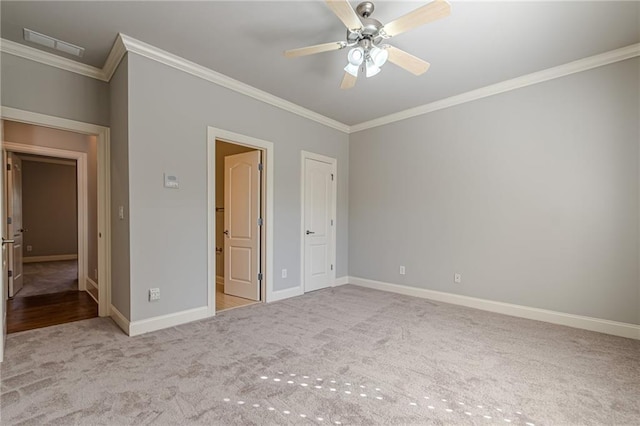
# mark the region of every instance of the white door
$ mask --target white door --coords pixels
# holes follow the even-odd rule
[[[303,263],[304,291],[308,292],[331,286],[335,280],[334,261],[334,246],[335,205],[334,201],[335,181],[335,166],[331,163],[311,158],[304,157],[304,181],[303,220],[304,256]]]
[[[225,157],[224,222],[225,227],[224,260],[224,293],[256,301],[260,300],[260,238],[261,172],[259,168],[261,160],[261,152],[257,150]]]
[[[9,251],[9,275],[8,279],[9,289],[8,297],[13,297],[22,289],[23,283],[23,255],[22,202],[22,164],[20,158],[13,153],[8,153],[8,160],[7,213],[9,217],[8,221],[8,236],[14,241]]]

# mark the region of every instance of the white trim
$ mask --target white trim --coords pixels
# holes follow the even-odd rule
[[[85,279],[88,275],[88,183],[87,154],[79,151],[66,150],[35,145],[28,145],[20,143],[4,142],[4,149],[9,152],[38,155],[75,160],[77,194],[77,245],[78,251],[77,255],[78,263],[79,290],[82,291],[86,289]],[[62,260],[70,260],[67,255],[60,255],[64,257],[54,256],[37,256],[24,259],[23,262],[32,262]]]
[[[309,159],[325,163],[330,165],[334,176],[333,185],[332,204],[331,208],[334,221],[331,234],[331,249],[330,260],[334,267],[330,277],[330,282],[335,284],[336,280],[337,262],[337,183],[338,179],[337,170],[337,159],[323,155],[307,151],[301,150],[301,175],[300,179],[301,185],[301,197],[300,201],[301,205],[300,238],[301,243],[300,248],[300,281],[303,292],[306,292],[305,287],[305,201],[305,189],[306,171],[305,160]]]
[[[348,134],[388,124],[513,90],[632,58],[640,55],[640,43],[613,50],[480,88],[454,96],[350,126],[320,114],[195,63],[128,36],[119,33],[102,69],[94,67],[5,39],[0,39],[0,51],[51,66],[103,81],[109,81],[126,52],[132,52],[258,100]]]
[[[1,113],[2,119],[43,126],[63,130],[92,135],[99,135],[103,134],[109,130],[108,128],[94,124],[77,121],[18,109],[5,106],[1,106]]]
[[[229,77],[205,67],[123,34],[119,34],[128,52],[137,54],[187,73],[226,88],[295,114],[345,133],[349,133],[349,126],[286,100]]]
[[[348,280],[351,284],[363,287],[411,296],[433,300],[512,316],[556,324],[640,340],[640,325],[619,322],[572,314],[489,300],[419,288],[377,281],[355,277],[349,277]]]
[[[86,281],[90,286],[95,288],[97,291],[99,287],[97,283],[90,278],[88,277],[87,276]]]
[[[179,312],[159,316],[143,320],[133,321],[129,323],[128,334],[130,336],[136,336],[142,334],[172,327],[210,317],[208,306],[204,306]]]
[[[85,290],[94,300],[98,305],[98,300],[89,289],[89,287],[91,287],[95,289],[98,294],[99,290],[98,284],[88,277],[86,279],[86,283]]]
[[[261,299],[265,302],[273,302],[273,282],[274,230],[274,144],[271,142],[209,126],[207,130],[207,194],[208,218],[207,222],[208,236],[207,250],[208,268],[208,305],[211,317],[215,314],[216,276],[215,247],[216,237],[215,232],[216,226],[215,219],[215,190],[216,140],[252,147],[263,151],[263,170],[266,182],[262,182],[265,200],[264,211],[264,263],[263,273],[264,277]]]
[[[372,120],[354,125],[350,127],[349,134],[407,119],[450,107],[536,84],[628,59],[640,56],[640,43],[632,45],[578,60],[536,72],[470,91],[454,96],[388,115]]]
[[[62,261],[71,260],[75,260],[79,258],[78,254],[65,254],[61,255],[53,255],[37,256],[23,257],[23,263],[32,263],[47,262]]]
[[[53,164],[76,167],[76,162],[74,161],[64,159],[54,158],[35,156],[18,156],[22,162],[31,162],[42,163]]]
[[[303,295],[304,293],[302,286],[297,286],[299,287],[295,287],[282,290],[274,291],[271,298],[270,298],[269,302],[274,302],[294,297]]]
[[[130,335],[130,323],[128,319],[114,306],[110,305],[110,316],[117,325],[128,335]]]
[[[349,284],[349,277],[347,276],[343,276],[336,279],[333,286],[334,287],[340,286],[344,285]]]
[[[109,309],[111,297],[111,250],[110,213],[110,132],[109,128],[97,125],[7,107],[1,106],[1,119],[3,119],[92,135],[97,137],[97,164],[98,174],[97,178],[98,190],[97,196],[98,208],[98,272],[99,294],[99,316],[109,316]]]
[[[102,69],[82,63],[22,44],[2,38],[0,41],[0,51],[6,53],[43,64],[85,76],[103,81],[108,81],[105,77]]]
[[[127,51],[122,39],[121,34],[118,34],[115,41],[105,62],[102,70],[104,81],[110,81],[117,68],[121,61],[124,57]]]

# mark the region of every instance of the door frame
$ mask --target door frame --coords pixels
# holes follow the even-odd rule
[[[110,189],[110,129],[107,127],[18,109],[2,106],[0,115],[1,119],[78,133],[95,136],[97,143],[97,182],[98,268],[98,313],[100,317],[110,316],[111,294],[111,237],[110,206],[111,202]],[[86,283],[86,277],[78,280]],[[7,290],[3,288],[3,292]]]
[[[332,166],[332,173],[334,174],[332,204],[332,213],[334,222],[331,233],[331,251],[330,258],[331,262],[334,266],[331,276],[330,286],[335,286],[336,280],[337,262],[336,264],[337,254],[337,185],[338,180],[337,169],[337,159],[323,155],[307,151],[301,150],[301,208],[300,239],[301,243],[300,248],[300,278],[302,293],[306,293],[305,284],[305,192],[306,168],[305,163],[307,159],[328,163]]]
[[[273,286],[273,242],[274,204],[273,200],[274,186],[274,144],[271,142],[217,128],[208,125],[207,130],[207,228],[208,232],[207,247],[207,268],[208,308],[209,316],[214,316],[216,303],[216,264],[215,260],[216,226],[215,195],[216,140],[257,149],[263,152],[262,165],[263,163],[262,188],[263,199],[261,208],[263,220],[261,250],[263,279],[261,287],[261,302],[269,302],[275,300]]]
[[[88,179],[87,154],[83,152],[67,150],[9,142],[4,141],[3,147],[6,152],[11,152],[17,154],[25,154],[38,155],[63,159],[76,160],[76,176],[77,217],[78,271],[78,289],[85,292],[87,288],[88,272]]]

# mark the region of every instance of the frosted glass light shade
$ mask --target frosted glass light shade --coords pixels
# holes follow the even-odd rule
[[[358,73],[359,65],[354,65],[350,63],[343,69],[347,72],[355,77],[357,77]]]
[[[372,77],[379,73],[381,69],[372,61],[374,60],[368,60],[366,63],[366,76],[367,78]]]
[[[364,49],[360,47],[356,47],[356,48],[351,49],[348,55],[348,60],[351,65],[358,66],[363,63],[364,57]]]
[[[386,62],[388,58],[388,52],[386,49],[382,49],[377,47],[373,47],[370,52],[370,56],[374,64],[378,67],[382,67]]]

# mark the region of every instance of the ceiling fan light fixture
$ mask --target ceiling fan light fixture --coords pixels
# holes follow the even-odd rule
[[[344,68],[344,71],[350,74],[355,77],[359,76],[358,75],[359,66],[358,65],[354,65],[350,63]]]
[[[377,66],[372,59],[368,59],[366,63],[366,77],[368,78],[372,77],[376,75],[381,71],[380,67]]]
[[[348,58],[349,64],[354,66],[357,67],[361,65],[364,60],[365,55],[364,53],[364,49],[361,47],[355,47],[349,51]]]
[[[387,50],[377,47],[373,47],[370,52],[370,57],[374,64],[378,67],[382,67],[386,62],[388,58],[389,54]]]

